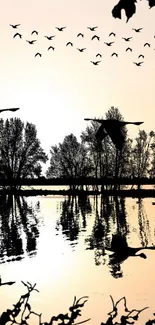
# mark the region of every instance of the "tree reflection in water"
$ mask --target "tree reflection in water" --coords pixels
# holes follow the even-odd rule
[[[37,246],[37,237],[39,236],[39,232],[38,228],[39,224],[39,218],[35,216],[35,212],[33,208],[29,206],[25,199],[22,197],[7,195],[1,195],[0,200],[0,263],[7,262],[5,261],[19,260],[23,258],[25,253],[31,256],[36,254]]]
[[[56,227],[57,230],[62,229],[62,233],[66,236],[67,240],[69,240],[72,242],[73,246],[77,244],[78,237],[80,231],[86,231],[86,225],[87,227],[86,219],[86,215],[92,211],[90,201],[88,196],[84,195],[80,196],[69,196],[62,202],[61,203],[61,211],[60,218],[57,222]],[[82,221],[80,217],[80,216],[82,216]]]

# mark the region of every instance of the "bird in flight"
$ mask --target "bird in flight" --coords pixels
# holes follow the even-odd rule
[[[144,62],[132,62],[138,66],[142,66],[140,65]]]
[[[96,55],[97,58],[98,56],[101,57],[103,56],[99,53],[97,54]]]
[[[22,35],[19,33],[15,33],[13,37],[14,38],[18,36],[20,37],[18,38],[22,38]]]
[[[144,48],[146,46],[150,47],[150,43],[145,42],[147,43],[144,44]]]
[[[68,42],[67,41],[66,46],[70,45],[73,46],[73,43],[72,42]]]
[[[125,135],[124,135],[122,127],[123,127],[128,124],[140,125],[144,122],[130,122],[120,121],[116,119],[110,119],[106,120],[102,119],[96,119],[86,118],[83,120],[90,121],[94,121],[100,123],[101,125],[98,130],[96,134],[96,138],[100,141],[101,141],[108,135],[109,135],[112,141],[116,148],[116,149],[121,150],[123,149],[123,146],[125,142]]]
[[[144,28],[137,28],[139,29],[132,28],[134,31],[138,33],[139,32]]]
[[[15,29],[19,27],[17,26],[20,26],[20,24],[16,24],[14,25],[10,24],[11,27]]]
[[[35,44],[33,43],[37,41],[35,40],[30,40],[32,41],[26,40],[28,43],[32,45],[33,44]]]
[[[13,112],[19,110],[19,108],[9,108],[5,109],[0,109],[0,113],[4,111],[12,111]]]
[[[114,42],[104,42],[107,46],[111,46]]]
[[[63,27],[54,27],[59,31],[63,31],[66,27],[67,26]]]
[[[35,33],[37,35],[38,35],[38,31],[34,30],[31,32],[31,36],[32,35]]]
[[[43,36],[49,40],[52,40],[55,36],[56,35],[52,36]]]
[[[47,50],[48,50],[52,49],[54,51],[55,48],[53,46],[49,46]]]
[[[129,38],[122,37],[122,39],[124,39],[126,41],[131,41],[129,40],[133,37],[127,37]]]
[[[78,48],[76,49],[80,51],[78,52],[82,52],[87,49],[85,48],[80,48],[82,49]]]
[[[91,30],[89,31],[95,31],[96,29],[97,27],[98,29],[98,26],[95,26],[91,27],[86,27]]]
[[[112,31],[109,35],[109,37],[113,35],[115,38],[116,34],[113,32]]]
[[[94,65],[98,65],[101,61],[89,61]]]
[[[81,36],[83,39],[84,35],[83,33],[79,33],[78,32],[77,37]]]
[[[90,39],[92,40],[96,38],[99,42],[100,38],[100,37],[96,35],[95,35]]]
[[[137,57],[140,58],[140,57],[144,58],[144,55],[141,54]]]
[[[130,50],[131,53],[132,51],[132,50],[129,46],[126,50],[126,52]]]
[[[118,56],[119,55],[115,52],[111,54],[111,57],[115,55],[117,58]]]
[[[42,54],[39,52],[38,51],[35,55],[35,57],[40,56],[41,58]]]

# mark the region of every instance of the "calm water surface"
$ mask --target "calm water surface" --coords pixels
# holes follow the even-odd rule
[[[139,315],[139,324],[144,324],[146,320],[154,318],[153,313],[155,309],[155,252],[154,248],[155,242],[155,207],[152,203],[153,199],[149,198],[140,200],[129,198],[122,199],[118,198],[89,197],[75,198],[47,196],[48,197],[38,197],[25,198],[1,197],[0,204],[0,273],[3,282],[8,281],[17,281],[13,286],[1,286],[0,291],[1,299],[0,314],[17,302],[20,296],[26,292],[25,288],[21,281],[28,281],[32,284],[37,283],[36,287],[40,292],[32,292],[30,301],[33,310],[38,313],[42,313],[42,322],[50,321],[51,316],[67,312],[73,301],[75,295],[79,298],[86,295],[90,297],[82,310],[82,316],[78,318],[77,322],[91,317],[89,324],[99,324],[106,321],[108,312],[112,310],[111,294],[115,302],[123,296],[127,298],[127,305],[129,309],[141,309],[150,306]],[[113,234],[118,234],[126,239],[128,246],[141,249],[136,254],[145,253],[146,257],[130,256],[120,260],[107,249],[111,247],[111,242]],[[39,324],[38,317],[32,316],[30,324]],[[153,249],[143,249],[149,245]],[[118,306],[123,308],[123,302]]]

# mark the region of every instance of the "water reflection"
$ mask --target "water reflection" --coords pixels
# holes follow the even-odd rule
[[[37,238],[39,235],[39,228],[38,230],[39,223],[39,219],[36,214],[32,206],[29,206],[26,200],[22,197],[7,195],[1,195],[0,198],[0,263],[7,262],[5,261],[21,260],[25,254],[31,256],[36,254],[37,246]],[[39,212],[39,206],[36,206],[37,212]]]

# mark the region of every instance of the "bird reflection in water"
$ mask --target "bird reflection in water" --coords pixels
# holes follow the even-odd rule
[[[109,267],[110,265],[112,269],[111,271],[112,275],[117,278],[118,277],[122,277],[123,275],[122,271],[121,270],[120,264],[124,261],[129,257],[131,256],[134,257],[140,257],[144,259],[148,258],[147,257],[143,252],[137,253],[141,250],[148,249],[154,250],[155,248],[155,246],[137,247],[139,248],[129,247],[128,245],[125,236],[118,234],[116,234],[112,236],[111,247],[109,248],[106,247],[106,250],[113,252],[110,256],[109,259],[110,257]]]

